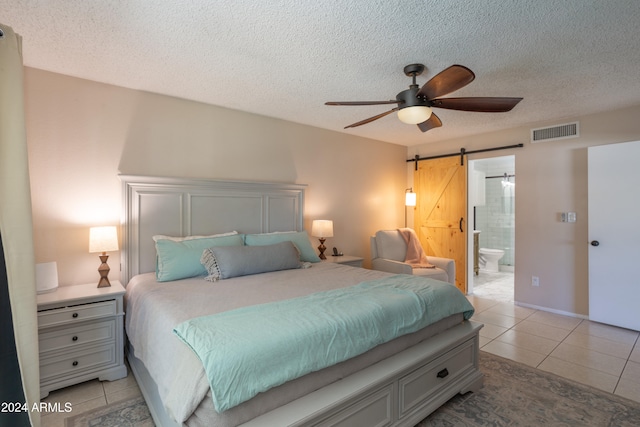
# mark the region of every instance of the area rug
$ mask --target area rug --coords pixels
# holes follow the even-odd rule
[[[155,426],[148,408],[143,398],[139,397],[137,398],[124,400],[110,404],[106,406],[82,413],[65,419],[65,427],[153,427]]]
[[[480,356],[480,368],[484,375],[484,386],[479,392],[456,396],[420,423],[416,427],[541,426],[549,426],[640,427],[640,404],[624,398],[587,386],[481,351]],[[65,419],[67,427],[154,427],[153,422],[143,398],[138,398],[119,402]]]
[[[420,423],[415,427],[431,427],[525,426],[553,426],[636,427],[640,426],[640,403],[635,402],[594,388],[571,381],[546,372],[481,351],[480,356],[480,368],[484,375],[484,386],[479,392],[456,396]]]

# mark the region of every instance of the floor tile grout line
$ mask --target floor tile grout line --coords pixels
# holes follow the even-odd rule
[[[540,366],[550,357],[554,357],[560,360],[565,360],[552,355],[553,353],[560,345],[564,344],[584,349],[586,351],[600,354],[611,357],[618,358],[615,356],[600,352],[592,349],[576,346],[565,342],[570,335],[576,331],[585,320],[586,319],[581,319],[573,328],[568,329],[547,324],[529,318],[539,312],[541,310],[536,310],[526,318],[518,320],[515,324],[502,333],[490,340],[485,346],[492,342],[497,341],[503,344],[507,344],[513,347],[524,349],[544,356],[543,360],[535,366],[540,370]],[[527,319],[532,322],[547,326],[551,326],[556,328],[565,330],[570,332],[560,341],[558,341],[544,336],[532,334],[528,332],[520,332],[530,335],[556,342],[556,345],[546,354],[515,345],[511,343],[500,341],[499,338],[511,330],[518,331],[512,328]],[[590,366],[580,365],[582,367],[588,369],[592,369],[599,372],[616,377],[618,377],[618,383],[622,376],[623,369],[619,376]],[[493,324],[496,326],[503,327],[505,326]],[[625,363],[625,368],[628,361],[628,357]],[[621,357],[617,359],[624,360]],[[488,311],[491,307],[485,310]]]
[[[620,357],[612,354],[606,353],[603,352],[599,350],[586,347],[583,347],[575,344],[569,343],[565,343],[563,340],[562,344],[565,344],[569,346],[578,348],[583,350],[605,356],[610,357],[628,362],[631,354],[631,352],[625,357]],[[566,340],[570,336],[567,336]]]
[[[565,360],[557,356],[552,356],[553,353],[560,345],[565,344],[569,346],[576,347],[584,350],[591,353],[596,353],[610,357],[616,358],[621,360],[625,360],[612,355],[599,352],[595,350],[581,347],[570,344],[565,342],[568,337],[584,322],[587,320],[583,318],[570,333],[560,342],[554,348],[545,358],[545,360],[550,357],[553,357],[559,360]],[[619,375],[612,374],[608,372],[598,369],[592,366],[587,366],[579,364],[580,363],[572,362],[577,365],[587,369],[597,371],[601,373],[613,376],[618,378],[616,386],[620,380],[624,371],[624,366]],[[540,364],[541,364],[545,361],[543,360]],[[625,368],[627,363],[625,362]],[[567,362],[571,361],[566,360]]]
[[[494,338],[493,338],[482,347],[485,347],[495,341],[517,348],[521,348],[530,352],[539,354],[545,357],[534,368],[542,370],[541,366],[545,361],[551,357],[560,360],[565,360],[551,355],[559,346],[565,342],[565,340],[586,320],[583,319],[575,326],[571,329],[565,329],[569,332],[561,341],[557,341],[550,338],[524,332],[523,333],[556,342],[556,345],[546,354],[542,353],[522,347],[520,347],[510,343],[499,341],[498,338],[511,330],[525,318],[521,320],[505,331]],[[617,377],[616,388],[621,378],[623,370],[620,375],[615,375],[589,366],[579,365],[583,368],[600,372],[607,375]],[[532,320],[531,321],[542,325],[553,326]],[[541,310],[536,310],[535,312],[531,313],[529,317],[540,311]],[[593,352],[598,352],[591,349],[585,349],[586,351]],[[497,327],[502,325],[493,325]],[[556,327],[563,330],[563,328]],[[616,356],[606,355],[609,356],[614,357]]]
[[[632,346],[631,350],[622,370],[620,377],[619,377],[615,387],[614,388],[614,394],[618,387],[622,379],[624,373],[626,369],[629,364],[629,362],[634,362],[630,360],[630,359],[633,352],[636,347],[640,342],[640,333],[636,338],[636,339],[633,346]],[[640,383],[640,377],[637,382]],[[630,380],[628,380],[634,382],[636,381]]]
[[[485,307],[480,313],[487,312],[513,318],[517,320],[515,324],[508,328],[497,336],[492,338],[485,337],[488,341],[482,346],[485,347],[494,342],[498,342],[506,344],[513,345],[505,342],[499,341],[499,337],[514,329],[518,324],[527,319],[538,324],[545,325],[567,330],[568,332],[560,341],[556,341],[547,337],[540,337],[554,341],[557,343],[553,348],[535,368],[542,370],[540,367],[548,358],[554,358],[553,353],[560,345],[565,344],[583,349],[584,351],[625,360],[614,355],[608,354],[594,349],[576,346],[566,341],[574,334],[580,334],[620,344],[626,344],[624,341],[612,340],[608,338],[579,331],[580,326],[590,321],[587,319],[582,319],[573,327],[568,329],[559,327],[554,325],[549,325],[530,318],[542,310],[534,309],[534,311],[525,317],[520,319],[498,311],[492,311],[490,310],[505,301],[493,299],[491,304]],[[632,344],[631,349],[626,359],[624,367],[619,375],[611,374],[589,366],[581,366],[586,369],[597,371],[615,378],[617,377],[616,384],[613,393],[616,391],[622,379],[623,374],[631,359],[631,355],[640,342],[640,333],[635,337],[635,344]],[[473,296],[482,300],[491,300],[491,296]],[[515,305],[515,301],[510,301],[507,303]],[[558,316],[565,317],[572,317],[570,316],[564,316],[558,313]],[[523,348],[525,350],[537,353],[537,352]],[[501,325],[493,325],[496,326],[505,327]]]

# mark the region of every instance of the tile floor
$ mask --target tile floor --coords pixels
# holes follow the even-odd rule
[[[514,274],[509,272],[498,272],[496,273],[480,271],[479,275],[473,277],[473,294],[476,296],[502,302],[514,302]]]
[[[486,324],[480,332],[480,344],[481,350],[525,364],[609,392],[640,402],[640,345],[639,332],[581,319],[518,306],[513,303],[513,273],[482,273],[474,279],[474,294],[467,297],[477,310],[472,319]]]
[[[480,345],[482,350],[513,360],[640,402],[640,333],[585,320],[517,306],[513,302],[513,275],[500,273],[488,275],[481,273],[474,281],[474,294],[467,297],[477,310],[473,319],[486,324],[480,333],[481,338]],[[72,414],[47,414],[42,417],[42,427],[63,427],[65,417],[121,400],[141,395],[138,386],[130,371],[127,378],[112,382],[91,381],[52,392],[44,401],[49,402],[72,403]]]
[[[123,379],[111,382],[107,381],[102,382],[97,379],[51,392],[42,402],[61,403],[63,408],[66,402],[70,402],[73,410],[69,413],[47,413],[42,415],[41,427],[64,427],[66,418],[125,399],[130,399],[142,395],[136,381],[128,367],[128,376]]]

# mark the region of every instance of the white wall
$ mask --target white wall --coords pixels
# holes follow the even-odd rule
[[[419,153],[420,157],[457,152],[463,147],[468,151],[524,143],[523,148],[469,155],[469,159],[476,159],[515,154],[517,180],[515,264],[515,299],[519,302],[562,312],[588,315],[588,222],[587,199],[587,147],[591,146],[636,140],[640,140],[640,106],[600,114],[575,118],[563,118],[553,122],[537,123],[525,127],[442,142],[411,147],[408,152],[410,158]],[[530,144],[530,129],[575,121],[580,120],[580,138]],[[577,223],[564,223],[560,221],[559,212],[572,211],[577,213]],[[534,275],[540,277],[540,287],[532,287],[530,279]],[[410,176],[413,172],[413,163],[407,169]],[[508,114],[518,114],[516,110]],[[451,126],[456,125],[451,118]]]
[[[365,257],[365,266],[369,263],[369,236],[378,229],[400,227],[404,222],[404,191],[406,187],[406,147],[358,137],[194,102],[107,85],[26,67],[25,73],[26,117],[32,192],[36,262],[57,261],[61,286],[97,281],[98,254],[87,254],[89,226],[115,225],[120,222],[122,207],[120,174],[150,175],[300,183],[309,185],[305,195],[305,228],[309,231],[312,219],[333,219],[335,236],[324,243],[329,247],[336,246],[345,253]],[[119,253],[110,253],[111,280],[118,278]]]
[[[505,188],[502,183],[503,178],[491,178],[496,176],[501,177],[505,174],[514,176],[515,162],[514,156],[502,156],[491,159],[475,160],[474,165],[475,169],[484,172],[485,176],[482,183],[485,187],[485,204],[475,208],[475,229],[480,231],[479,238],[479,247],[504,250],[504,254],[498,263],[502,265],[513,266],[515,262],[515,200],[517,187],[511,187]],[[516,177],[509,177],[509,183],[517,183]],[[472,218],[469,222],[471,227]]]

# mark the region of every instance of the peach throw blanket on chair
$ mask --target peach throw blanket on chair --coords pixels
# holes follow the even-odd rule
[[[426,255],[423,250],[416,234],[414,230],[409,228],[399,228],[398,230],[405,242],[407,246],[405,261],[408,264],[413,268],[435,268],[435,266],[427,262]]]

